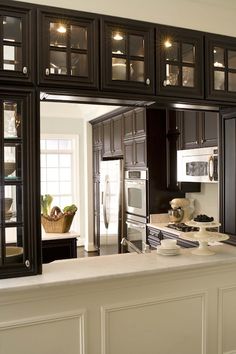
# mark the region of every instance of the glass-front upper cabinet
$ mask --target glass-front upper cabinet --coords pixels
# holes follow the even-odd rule
[[[34,61],[34,50],[32,50],[34,42],[33,34],[34,30],[33,23],[36,21],[32,21],[34,14],[33,10],[25,9],[20,3],[18,8],[12,7],[10,8],[0,4],[0,80],[7,81],[24,83],[33,82],[33,70],[32,65]]]
[[[1,195],[0,204],[0,278],[30,275],[37,274],[40,270],[40,246],[35,243],[41,238],[36,234],[41,227],[36,228],[36,220],[37,200],[36,173],[37,169],[35,164],[36,138],[33,111],[31,104],[34,96],[31,92],[23,93],[14,93],[6,91],[0,91],[0,117],[1,133],[0,140],[1,144],[0,155],[0,191]],[[37,248],[39,253],[35,252]]]
[[[235,101],[236,97],[236,43],[235,38],[228,37],[216,35],[206,35],[206,58],[207,62],[206,64],[208,81],[207,84],[207,97],[211,98],[227,100],[231,101]]]
[[[110,91],[112,90],[126,92],[138,92],[146,94],[155,94],[154,66],[154,28],[152,25],[140,22],[132,21],[126,21],[119,19],[111,19],[105,16],[101,21],[101,53],[102,75],[102,89]]]
[[[198,32],[190,30],[170,27],[161,26],[157,28],[157,43],[156,47],[157,69],[157,95],[162,94],[170,96],[192,97],[203,98],[204,91],[203,70],[203,35]]]
[[[63,86],[75,86],[91,88],[98,88],[98,63],[99,65],[97,45],[98,41],[96,36],[98,36],[97,21],[94,17],[82,15],[74,11],[72,16],[66,15],[67,10],[59,11],[57,10],[52,13],[38,11],[39,27],[38,37],[39,49],[39,83],[63,83]]]

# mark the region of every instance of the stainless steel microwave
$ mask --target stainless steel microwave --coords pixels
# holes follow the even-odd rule
[[[204,148],[181,150],[177,150],[177,182],[190,182],[217,183],[218,179],[218,147],[210,147],[208,148]]]

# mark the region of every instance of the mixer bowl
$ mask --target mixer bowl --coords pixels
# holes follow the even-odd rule
[[[176,208],[178,209],[172,209],[168,210],[169,219],[171,223],[178,223],[182,220],[184,215],[184,211],[180,208]]]

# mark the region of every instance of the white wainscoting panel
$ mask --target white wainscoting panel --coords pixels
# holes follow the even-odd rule
[[[105,306],[101,308],[102,338],[101,354],[142,354],[146,353],[151,354],[206,354],[206,293],[196,293],[187,295],[161,299],[153,299],[143,302],[115,304],[114,306]]]
[[[219,354],[236,354],[236,308],[235,304],[236,300],[236,286],[231,287],[227,287],[219,289],[219,293],[218,318],[219,319],[218,324],[218,342]]]
[[[84,341],[85,335],[84,331],[85,313],[84,311],[75,313],[64,312],[56,315],[30,318],[26,318],[20,321],[1,323],[0,328],[0,354],[14,354],[12,353],[22,354],[85,354],[85,345]]]

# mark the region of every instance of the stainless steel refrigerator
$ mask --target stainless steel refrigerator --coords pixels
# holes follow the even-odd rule
[[[99,241],[100,255],[115,254],[120,253],[121,247],[120,243],[122,238],[123,232],[123,160],[113,160],[101,161],[100,170],[100,234]]]

